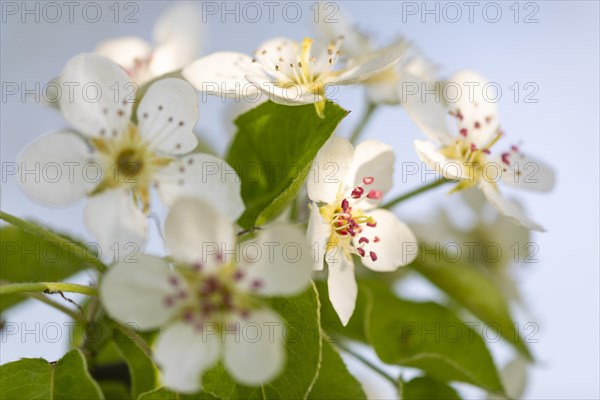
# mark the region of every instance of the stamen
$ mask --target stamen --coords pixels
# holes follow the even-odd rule
[[[377,199],[375,200],[381,199],[383,195],[382,191],[378,190],[372,190],[367,194],[367,198],[372,199]]]
[[[364,179],[363,177],[363,182],[365,185],[369,185],[373,183],[374,181],[374,177],[365,177]]]
[[[363,194],[364,193],[364,189],[361,187],[357,187],[352,191],[351,196],[351,197],[355,199],[359,199]]]
[[[359,244],[365,243],[369,243],[369,242],[368,238],[364,237],[361,237],[358,242],[359,242]]]
[[[369,254],[371,259],[373,260],[371,261],[376,261],[377,259],[377,254],[375,252],[371,251]]]
[[[358,248],[356,249],[361,257],[364,257],[366,253],[364,249],[362,248]]]

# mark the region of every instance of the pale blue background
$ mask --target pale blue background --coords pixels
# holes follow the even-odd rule
[[[459,23],[434,22],[431,15],[424,24],[417,15],[402,23],[401,2],[355,2],[339,3],[362,26],[378,34],[382,41],[400,33],[409,37],[448,74],[459,68],[470,68],[501,84],[505,94],[500,102],[502,125],[514,141],[523,140],[525,149],[554,166],[558,176],[556,190],[550,195],[517,193],[530,214],[549,229],[549,233],[533,235],[540,248],[540,263],[529,266],[521,273],[522,289],[530,308],[530,315],[523,320],[535,320],[540,325],[539,342],[531,345],[541,362],[532,372],[526,396],[530,398],[598,398],[599,334],[598,216],[599,148],[599,54],[598,1],[539,1],[538,24],[514,23],[510,2],[499,2],[504,15],[498,23],[488,23],[482,17],[481,6],[476,10],[474,23],[469,23],[465,13]],[[59,73],[67,60],[80,52],[90,51],[102,40],[110,36],[138,35],[150,40],[152,26],[165,2],[139,2],[138,24],[114,24],[108,7],[112,2],[103,3],[104,16],[97,24],[86,23],[77,12],[74,23],[21,22],[18,17],[9,16],[1,31],[2,81],[44,83]],[[264,15],[260,23],[235,23],[230,16],[227,24],[221,24],[218,16],[208,16],[204,53],[220,50],[252,51],[262,40],[277,36],[301,37],[311,34],[309,2],[301,2],[303,17],[298,23],[287,23],[277,11],[274,23],[269,23]],[[31,103],[26,104],[14,97],[2,105],[1,134],[2,162],[12,162],[24,146],[38,135],[65,126],[61,116],[53,110]],[[21,216],[34,217],[48,225],[85,235],[81,220],[81,206],[50,210],[34,203],[21,193],[12,179],[2,185],[2,210]],[[377,137],[393,144],[399,161],[418,161],[410,143],[421,135],[400,108],[387,108],[379,113],[369,128],[366,137]],[[24,356],[43,356],[55,360],[64,350],[60,343],[36,342],[34,335],[28,335],[24,344],[15,336],[2,345],[0,359],[3,363]],[[227,138],[223,117],[224,108],[217,99],[201,105],[200,130],[224,150]],[[63,317],[41,305],[29,304],[6,314],[7,322],[24,322],[32,329],[35,322],[64,321]],[[432,206],[445,200],[442,190],[401,206],[397,212],[413,219],[428,215]],[[536,82],[540,89],[537,104],[515,103],[508,88],[513,82]],[[341,129],[347,131],[357,119],[362,105],[359,90],[347,89],[339,96],[342,106],[353,111]],[[398,193],[419,185],[418,178],[402,184],[398,175]],[[79,281],[90,281],[91,276],[82,276]]]

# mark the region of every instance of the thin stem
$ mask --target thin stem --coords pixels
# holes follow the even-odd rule
[[[449,182],[453,182],[453,181],[445,178],[441,178],[437,180],[420,187],[414,190],[399,196],[393,199],[385,204],[380,207],[382,208],[389,209],[404,201],[409,199],[420,194]]]
[[[356,352],[347,346],[342,342],[333,343],[333,344],[352,356],[379,374],[390,382],[397,388],[398,383],[397,379],[396,379],[390,375],[385,371],[360,354]]]
[[[25,293],[19,293],[19,295],[29,297],[37,300],[60,311],[69,316],[74,320],[84,325],[86,322],[85,318],[79,313],[59,303],[48,298],[41,293],[33,292],[27,292]]]
[[[354,144],[358,140],[367,124],[373,115],[375,110],[377,109],[377,104],[373,103],[368,103],[367,107],[361,119],[358,124],[353,131],[350,137],[350,142]]]
[[[153,359],[152,351],[148,345],[143,338],[136,333],[131,326],[124,326],[114,321],[110,320],[109,324],[123,334],[133,341],[136,345],[149,359]]]
[[[28,221],[19,218],[1,211],[0,212],[0,218],[10,224],[22,229],[27,232],[35,236],[58,244],[65,248],[73,251],[73,255],[88,263],[101,272],[106,270],[106,266],[94,255],[90,254],[89,250],[83,246],[66,238]]]
[[[92,287],[77,284],[58,282],[35,282],[33,283],[13,283],[0,285],[0,295],[4,295],[27,292],[43,292],[47,293],[58,292],[63,292],[78,293],[93,296],[97,295],[97,290]]]

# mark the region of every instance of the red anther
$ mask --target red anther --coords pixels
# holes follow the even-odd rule
[[[374,181],[374,177],[365,177],[364,179],[363,177],[363,182],[365,185],[369,185],[373,183]]]
[[[367,222],[367,226],[372,227],[376,227],[377,224],[376,221],[372,221],[374,222]]]
[[[357,248],[357,250],[360,256],[362,257],[366,256],[364,255],[366,254],[364,249],[362,248]]]
[[[359,242],[359,244],[365,243],[369,243],[369,242],[368,238],[364,237],[361,237],[358,242]]]
[[[474,125],[475,128],[478,129],[481,127],[481,126],[480,122],[476,121]]]
[[[375,236],[373,240],[374,240],[375,244],[376,243],[380,242],[380,238],[377,236]]]
[[[349,203],[348,203],[347,199],[343,199],[342,203],[341,204],[342,209],[343,211],[347,211],[349,207]]]
[[[475,151],[477,150],[477,146],[473,143],[471,143],[470,147],[471,151]]]
[[[239,281],[243,279],[244,275],[244,272],[240,270],[236,270],[233,276],[233,278],[235,281]]]
[[[505,165],[510,165],[510,161],[509,159],[510,153],[506,152],[504,153],[502,153],[501,158],[503,163],[507,164]]]
[[[372,199],[381,199],[383,195],[382,191],[378,190],[372,190],[367,194],[367,198]]]
[[[351,194],[352,198],[357,199],[358,199],[363,195],[364,191],[365,190],[361,187],[356,187],[352,192]]]
[[[166,297],[165,297],[163,301],[165,306],[168,307],[174,306],[173,305],[175,301],[173,297],[168,296]]]
[[[515,145],[513,145],[512,144],[511,149],[513,152],[518,152],[519,150],[517,146]]]
[[[348,222],[349,226],[353,228],[354,228],[358,227],[358,225],[354,219],[350,219]]]
[[[247,319],[249,318],[250,314],[249,310],[241,310],[240,313],[240,317],[243,319]]]
[[[191,322],[193,319],[193,313],[191,310],[187,310],[183,312],[182,319],[186,322]]]
[[[337,233],[340,235],[344,236],[348,234],[348,231],[345,229],[341,230]]]
[[[485,119],[486,124],[490,124],[491,121],[493,117],[491,116],[487,116]]]
[[[193,269],[197,272],[201,271],[203,268],[203,264],[201,262],[197,262],[193,265]]]
[[[355,236],[356,234],[355,230],[351,227],[348,228],[348,232],[351,236]]]
[[[371,261],[376,261],[377,259],[377,254],[375,252],[371,251],[369,254],[371,259],[373,260]]]
[[[352,216],[349,212],[345,212],[340,215],[342,219],[347,220],[351,219],[352,217]]]
[[[457,110],[456,115],[456,116],[459,120],[463,120],[464,117],[463,116],[461,112],[459,111],[461,110]]]
[[[489,154],[491,153],[489,149],[483,149],[482,151],[484,152],[482,153]]]
[[[185,299],[187,297],[188,293],[186,291],[182,290],[180,290],[177,295],[177,297],[181,299]]]
[[[257,279],[252,282],[252,288],[255,289],[261,288],[263,286],[263,282]]]
[[[468,132],[466,128],[461,128],[463,129],[460,129],[459,133],[464,137],[466,137]]]
[[[169,279],[169,283],[173,286],[178,286],[179,284],[179,279],[175,276],[170,276]]]

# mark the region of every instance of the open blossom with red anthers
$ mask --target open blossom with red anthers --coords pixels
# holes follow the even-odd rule
[[[347,324],[354,310],[357,292],[352,256],[357,255],[365,266],[375,271],[392,271],[411,262],[416,254],[416,240],[410,229],[391,212],[377,207],[383,196],[392,186],[394,155],[391,147],[375,140],[368,140],[353,148],[349,141],[334,136],[319,152],[313,165],[314,176],[308,179],[308,196],[312,202],[307,234],[309,242],[315,252],[314,269],[322,270],[324,258],[328,265],[328,285],[330,299],[343,324]],[[331,171],[336,171],[335,176],[331,176]]]
[[[201,92],[251,101],[258,102],[262,95],[276,103],[294,106],[314,104],[319,115],[323,114],[325,103],[326,88],[330,85],[349,85],[365,81],[399,62],[404,55],[407,46],[405,42],[401,41],[380,49],[363,53],[351,59],[341,68],[337,68],[343,38],[339,37],[328,43],[305,38],[302,42],[287,38],[275,38],[261,44],[252,57],[243,53],[229,52],[217,52],[194,61],[182,71],[184,77]]]
[[[154,27],[152,44],[139,37],[132,36],[118,37],[104,41],[95,49],[96,53],[112,60],[123,68],[134,82],[140,85],[164,74],[180,69],[193,60],[198,54],[201,45],[203,26],[201,14],[193,4],[183,3],[174,6],[161,15]]]
[[[163,373],[163,385],[179,392],[195,392],[201,388],[201,376],[221,359],[225,368],[236,381],[249,386],[256,386],[267,382],[278,375],[285,363],[284,322],[268,305],[264,298],[275,296],[291,296],[299,293],[309,285],[312,271],[308,246],[302,232],[291,225],[272,226],[260,231],[256,238],[236,245],[235,225],[231,217],[203,200],[185,197],[174,204],[165,221],[165,241],[173,260],[170,264],[164,259],[147,255],[135,255],[138,262],[120,261],[106,273],[100,283],[100,298],[108,314],[121,323],[130,324],[141,330],[152,330],[162,328],[155,342],[154,358]],[[251,326],[258,330],[259,336],[248,338],[242,333]],[[299,250],[293,258],[284,249],[291,246]]]
[[[453,191],[476,187],[482,190],[489,202],[501,213],[528,229],[544,231],[543,227],[526,216],[518,205],[501,196],[497,183],[501,181],[507,184],[537,191],[550,191],[554,184],[554,175],[551,169],[543,163],[526,156],[514,144],[508,151],[494,153],[492,148],[502,136],[499,123],[496,103],[487,98],[487,81],[473,71],[461,71],[450,78],[449,82],[461,88],[460,98],[448,101],[449,107],[445,107],[432,96],[427,96],[423,102],[422,96],[408,96],[408,101],[404,105],[406,110],[418,127],[429,137],[430,141],[415,140],[415,148],[421,160],[434,168],[446,178],[459,181]],[[455,119],[457,135],[451,134],[446,122],[448,113]]]

